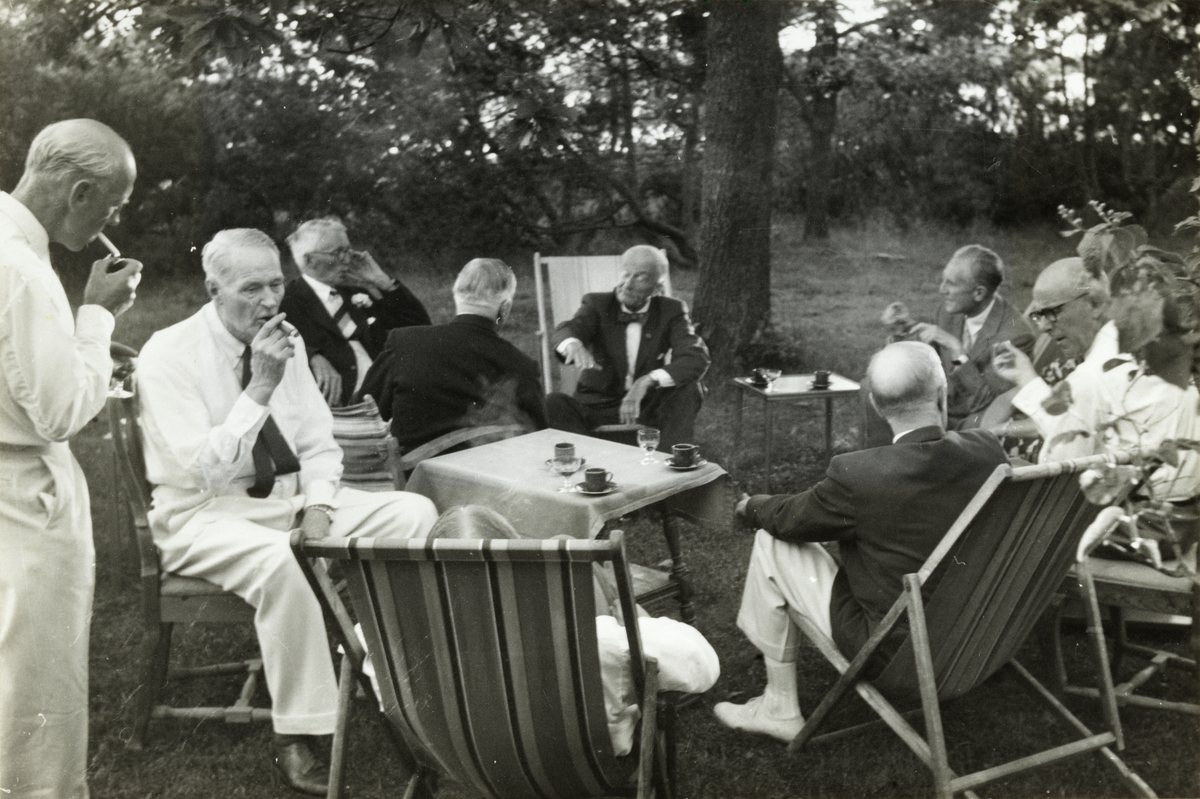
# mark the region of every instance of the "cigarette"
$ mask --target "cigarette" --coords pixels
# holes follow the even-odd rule
[[[291,324],[285,321],[281,321],[281,326],[285,331],[289,338],[296,338],[299,334],[298,330]]]
[[[110,252],[113,257],[118,259],[122,257],[120,252],[114,244],[101,232],[97,236],[98,239],[103,246]]]

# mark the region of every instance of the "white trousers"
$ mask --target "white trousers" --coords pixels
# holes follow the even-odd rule
[[[255,622],[267,684],[272,698],[272,720],[276,733],[322,735],[333,733],[336,711],[337,687],[321,608],[290,549],[289,534],[304,499],[300,496],[289,499],[217,496],[199,507],[176,533],[156,538],[163,568],[177,574],[203,578],[242,597],[256,609]],[[345,488],[338,490],[330,532],[331,536],[424,537],[438,516],[435,506],[426,497],[404,492],[366,492]]]
[[[739,627],[751,642],[766,656],[780,662],[792,662],[796,660],[800,637],[789,613],[805,617],[828,636],[832,637],[830,606],[833,583],[839,567],[831,555],[820,544],[810,543],[795,544],[778,540],[762,529],[756,533],[737,622]]]
[[[45,448],[0,451],[0,795],[7,799],[38,797],[58,799],[84,799],[89,795],[86,783],[88,700],[88,647],[94,583],[94,550],[86,480],[66,443],[54,443]]]

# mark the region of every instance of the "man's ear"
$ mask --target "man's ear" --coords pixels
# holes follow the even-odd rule
[[[500,305],[497,314],[497,324],[501,323],[509,317],[513,304],[513,299],[504,299]]]
[[[87,204],[93,197],[97,189],[95,181],[89,178],[83,178],[75,182],[72,186],[69,196],[69,203],[72,208]]]
[[[206,291],[210,299],[214,299],[217,295],[219,287],[215,280],[206,277],[205,284]]]
[[[976,285],[971,293],[976,302],[982,302],[988,298],[988,289],[984,286],[980,285]]]

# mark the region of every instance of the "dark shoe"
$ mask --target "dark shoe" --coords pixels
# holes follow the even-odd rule
[[[324,796],[328,793],[329,777],[328,767],[315,757],[309,745],[302,741],[293,741],[282,745],[276,744],[274,748],[274,765],[281,779],[286,786],[296,791],[317,796]]]

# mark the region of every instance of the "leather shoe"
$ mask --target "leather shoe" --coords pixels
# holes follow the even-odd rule
[[[274,745],[274,764],[281,780],[288,787],[296,791],[317,796],[324,796],[328,793],[329,779],[328,767],[316,758],[308,744],[302,741],[295,741],[282,745]]]

